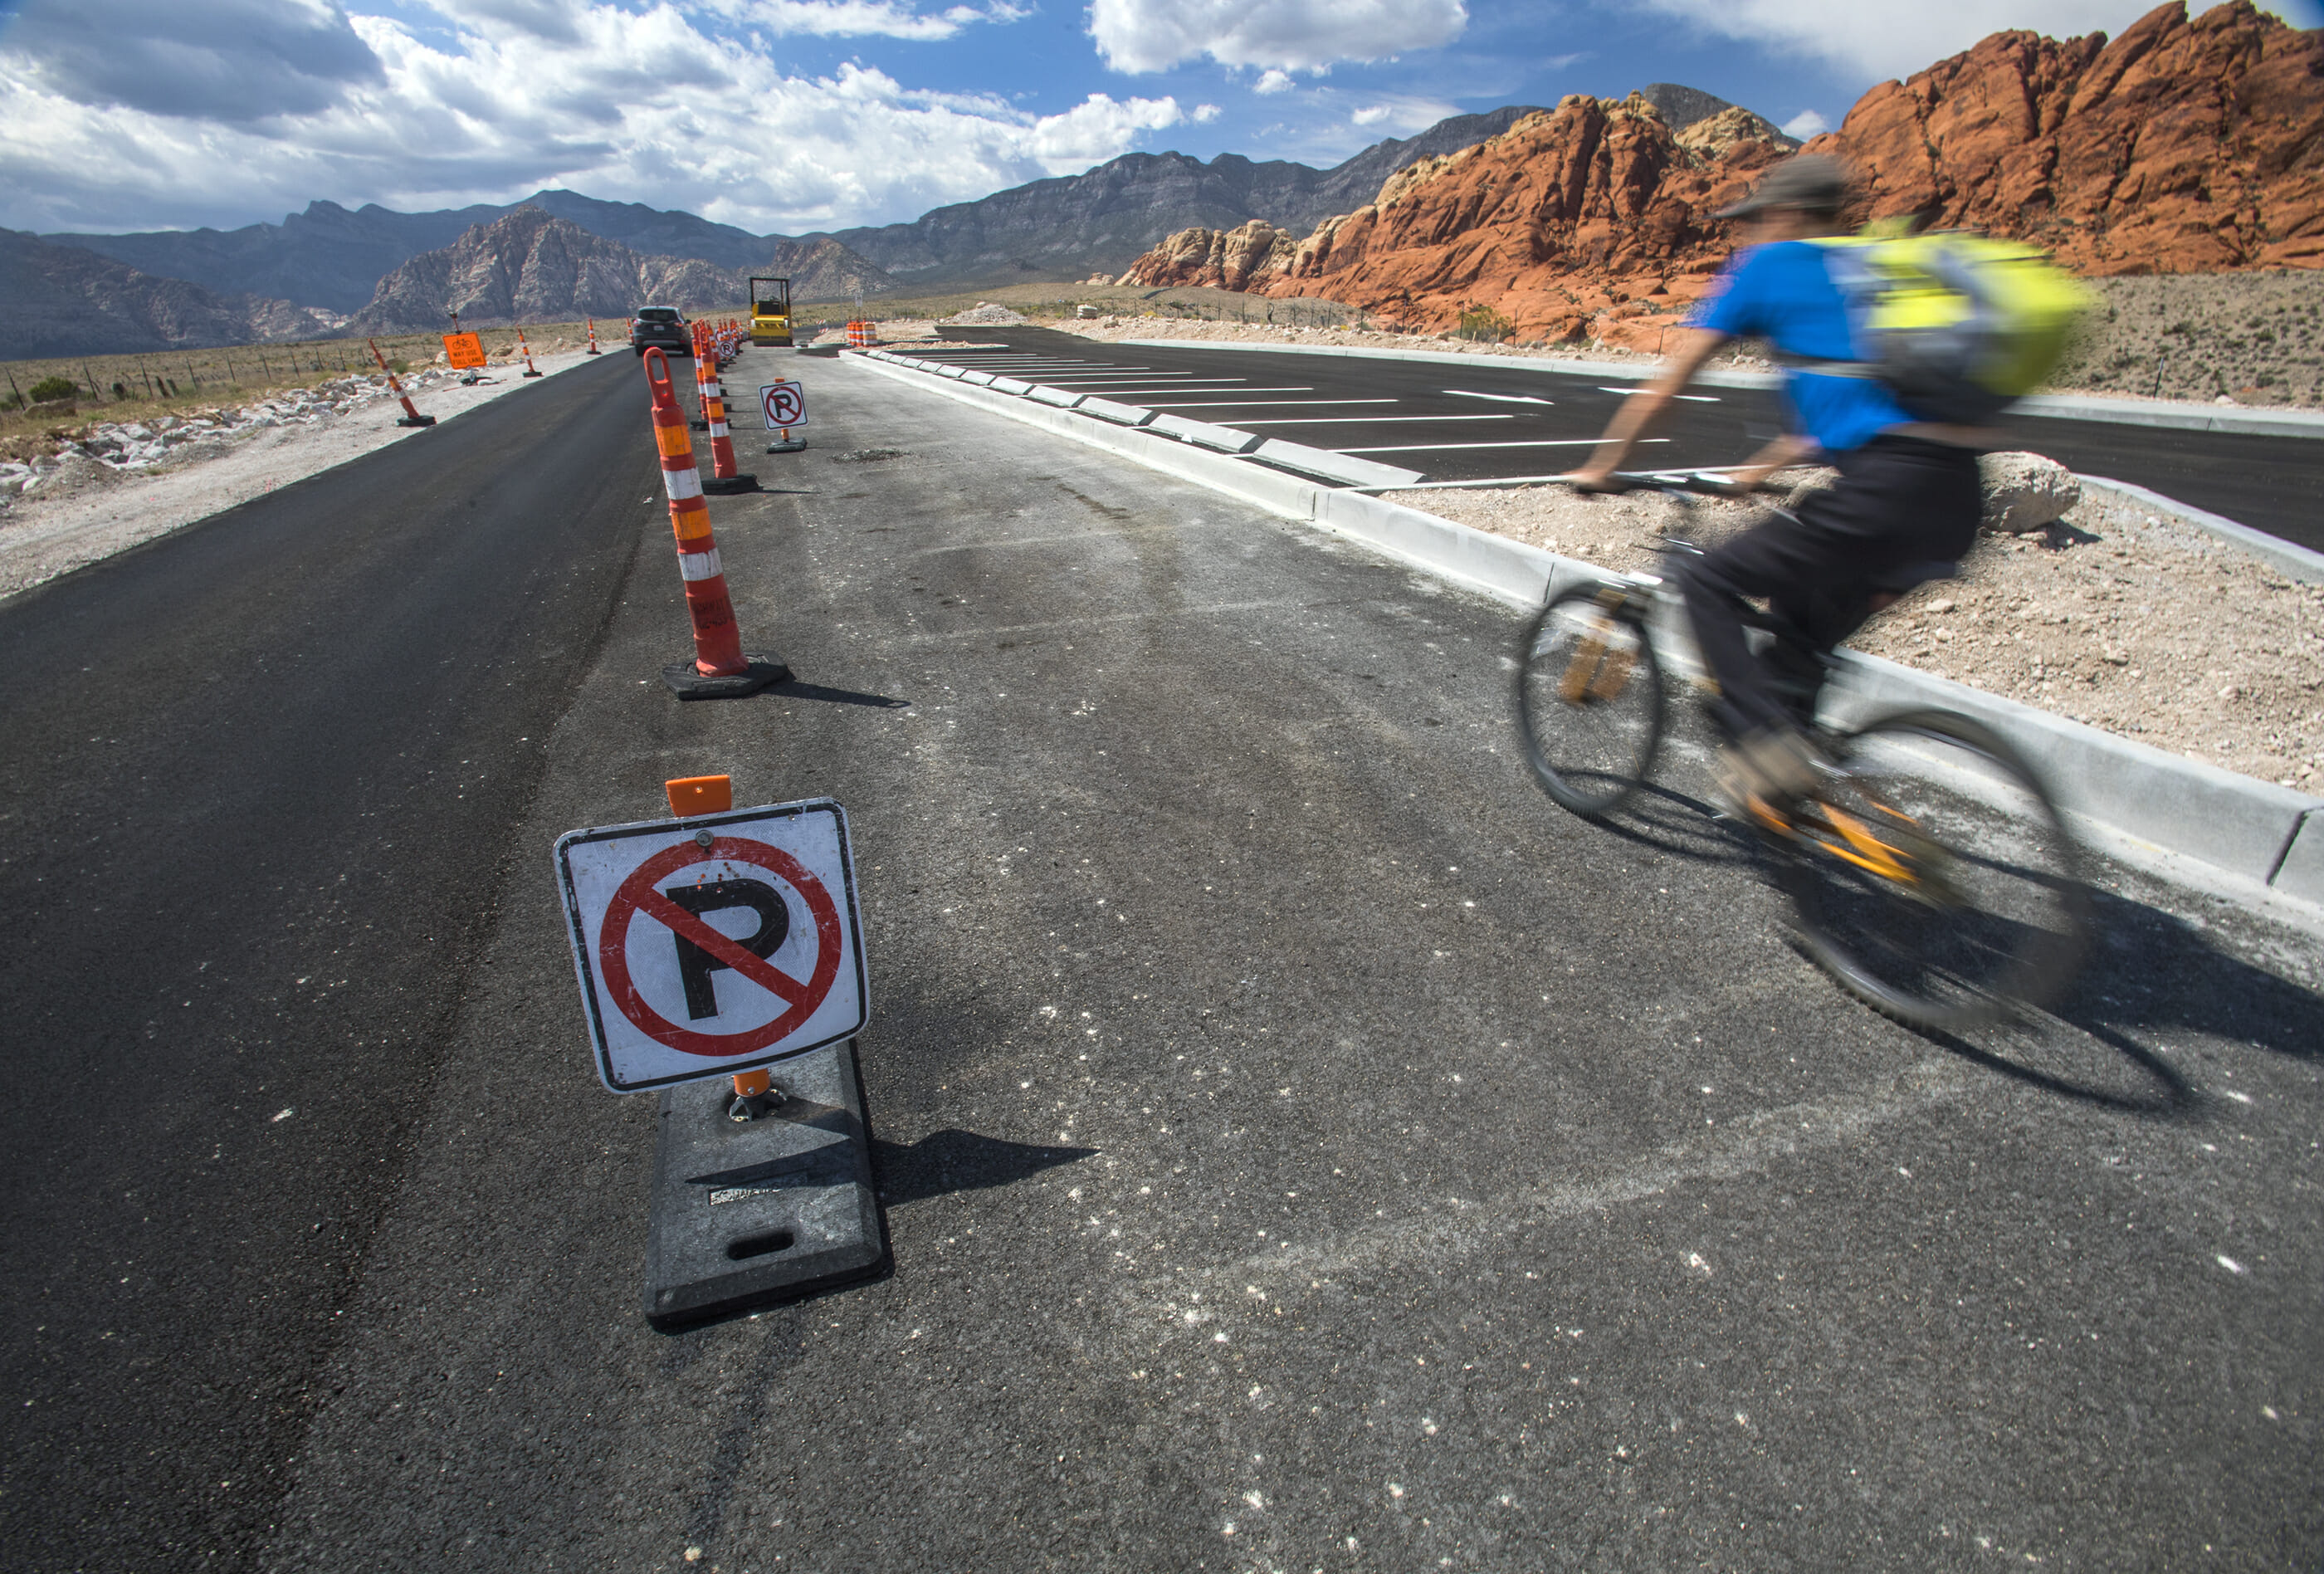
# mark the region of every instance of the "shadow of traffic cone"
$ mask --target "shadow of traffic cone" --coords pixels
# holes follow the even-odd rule
[[[652,402],[652,418],[695,644],[695,656],[664,667],[661,679],[682,699],[743,697],[790,678],[789,671],[776,656],[743,653],[685,419],[662,350],[653,347],[643,357]]]
[[[382,370],[386,374],[391,389],[400,401],[406,413],[394,423],[399,427],[414,428],[430,428],[438,422],[435,416],[423,416],[419,412],[378,348],[374,340],[366,340]]]

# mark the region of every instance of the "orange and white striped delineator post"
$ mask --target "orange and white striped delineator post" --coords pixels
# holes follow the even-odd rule
[[[705,491],[712,495],[736,495],[759,490],[755,475],[739,474],[726,417],[718,359],[714,347],[709,354],[696,356],[697,394],[704,422],[707,430],[713,461],[713,476],[703,482]]]
[[[391,389],[399,399],[407,414],[395,422],[398,427],[419,428],[431,427],[438,422],[435,416],[423,416],[418,412],[378,348],[374,340],[367,339],[367,343],[383,372],[386,374]]]
[[[533,365],[529,347],[521,326],[518,329],[521,349],[526,362],[527,369],[521,375],[526,378],[543,376]]]
[[[662,680],[681,699],[744,697],[790,677],[789,670],[773,655],[743,653],[684,414],[661,348],[648,348],[643,360],[652,401],[652,417],[695,646],[695,656],[665,666]]]
[[[594,326],[594,318],[587,319],[588,344],[585,353],[592,356],[602,353],[597,344]]]

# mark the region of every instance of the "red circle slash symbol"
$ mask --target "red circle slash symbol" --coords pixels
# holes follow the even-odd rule
[[[608,905],[600,937],[599,962],[607,987],[622,1014],[641,1032],[669,1048],[704,1057],[725,1058],[756,1051],[782,1040],[808,1020],[827,996],[839,971],[842,926],[834,901],[822,884],[790,855],[759,841],[719,837],[706,849],[688,840],[649,858],[624,881]],[[813,975],[802,984],[682,908],[656,888],[660,880],[694,864],[714,861],[746,864],[771,872],[799,893],[815,919],[816,947]],[[698,947],[723,965],[788,1002],[789,1009],[762,1026],[731,1034],[697,1032],[666,1019],[645,1000],[631,977],[625,951],[632,919],[641,913]]]

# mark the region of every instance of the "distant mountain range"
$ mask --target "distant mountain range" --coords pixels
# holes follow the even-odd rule
[[[698,257],[641,254],[528,203],[491,223],[472,227],[452,245],[410,258],[379,281],[372,301],[348,324],[353,332],[439,331],[456,309],[469,326],[595,316],[617,322],[648,301],[684,308],[733,307],[747,298],[747,268],[727,268]],[[790,277],[796,295],[828,297],[851,294],[859,282],[874,291],[888,286],[886,276],[835,241],[759,242],[760,259],[751,268]]]
[[[541,190],[518,202],[406,214],[371,204],[354,210],[320,199],[279,224],[114,235],[60,233],[41,239],[106,255],[145,273],[180,279],[220,294],[256,293],[348,314],[365,310],[383,277],[415,256],[450,245],[467,231],[530,206],[642,255],[700,259],[727,269],[763,271],[780,247],[828,238],[913,287],[964,287],[1118,271],[1168,234],[1193,225],[1234,225],[1254,217],[1300,228],[1366,201],[1388,175],[1418,159],[1464,147],[1501,131],[1528,109],[1512,106],[1446,120],[1409,139],[1386,139],[1328,171],[1286,161],[1255,162],[1227,153],[1206,162],[1178,153],[1124,155],[1077,176],[1045,180],[933,211],[910,223],[793,236],[760,235],[683,212],[601,200],[567,190]],[[815,298],[795,280],[798,298]],[[853,278],[834,298],[853,294]]]
[[[515,203],[412,213],[318,200],[278,224],[116,235],[0,233],[0,278],[11,303],[41,306],[0,320],[0,356],[107,353],[327,333],[352,313],[366,327],[431,328],[452,303],[482,320],[556,314],[622,315],[648,295],[683,306],[738,301],[748,273],[787,273],[801,302],[888,293],[1117,273],[1167,236],[1191,227],[1229,228],[1258,218],[1298,233],[1370,201],[1386,179],[1418,161],[1451,153],[1499,134],[1533,108],[1513,106],[1444,120],[1411,138],[1383,140],[1332,169],[1222,154],[1206,162],[1176,153],[1125,154],[1079,175],[1043,180],[931,211],[913,222],[790,236],[758,234],[685,213],[546,190]],[[1675,125],[1729,106],[1695,90],[1660,83],[1646,90]],[[529,218],[511,231],[496,227],[524,210],[561,222],[558,229]]]
[[[246,292],[221,293],[180,278],[155,276],[81,247],[52,244],[23,232],[0,230],[0,297],[9,307],[0,318],[0,356],[13,359],[144,352],[178,347],[203,347],[276,339],[320,338],[337,331],[345,318]]]

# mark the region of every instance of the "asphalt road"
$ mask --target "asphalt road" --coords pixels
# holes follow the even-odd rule
[[[250,1569],[274,1520],[376,1226],[392,1207],[521,823],[543,773],[548,736],[587,667],[642,522],[635,501],[656,474],[632,357],[608,356],[355,461],[0,604],[0,1034],[9,1095],[0,1125],[1,1563],[11,1569]]]
[[[679,588],[650,484],[610,491],[564,560],[625,588],[523,803],[518,781],[489,789],[510,860],[456,884],[479,945],[389,1133],[339,1124],[307,1162],[376,1212],[358,1272],[302,1289],[329,1354],[276,1432],[276,1528],[249,1561],[268,1569],[1587,1569],[2313,1568],[2323,1542],[2317,948],[2207,902],[2110,873],[2105,949],[2066,1014],[1966,1042],[1915,1037],[1853,1005],[1782,943],[1778,903],[1745,854],[1699,811],[1699,738],[1642,820],[1611,831],[1562,816],[1515,761],[1503,697],[1513,613],[1195,488],[848,366],[753,351],[729,383],[804,375],[813,448],[752,465],[778,492],[712,505],[747,644],[779,650],[801,681],[752,701],[680,707],[655,678],[684,644]],[[832,793],[854,823],[874,1011],[860,1046],[896,1268],[884,1281],[675,1337],[650,1332],[637,1313],[654,1111],[595,1085],[549,871],[559,831],[659,814],[664,779],[730,771],[742,803]],[[270,1087],[184,1117],[239,1157],[307,1130]],[[346,1100],[364,1097],[346,1039],[254,1023],[248,1040]],[[290,1166],[243,1164],[242,1191],[284,1237],[309,1228]],[[87,1310],[49,1336],[57,1371],[124,1371]],[[269,822],[270,847],[352,839],[328,802]],[[90,921],[54,968],[94,978],[122,931]],[[207,1301],[182,1311],[185,1349],[238,1326]],[[34,1174],[51,1208],[121,1208]],[[211,1002],[292,997],[254,974]],[[115,1079],[95,1075],[40,1107],[97,1101]],[[213,1382],[262,1361],[246,1343],[210,1359]],[[73,1282],[94,1309],[114,1270],[92,1261]],[[285,921],[263,881],[241,892],[263,921]],[[172,1245],[223,1235],[183,1214]]]
[[[1014,375],[1419,471],[1438,481],[1554,474],[1579,463],[1631,384],[1611,376],[1598,378],[1523,365],[1473,366],[1281,351],[1102,344],[1049,329],[976,329],[979,340],[1007,347],[1007,354],[936,351],[927,357],[999,370],[1004,363],[1027,368]],[[2324,521],[2314,502],[2324,490],[2324,441],[2020,417],[2012,425],[2024,445],[2081,472],[2137,484],[2315,550],[2324,550]],[[1687,467],[1738,464],[1779,430],[1780,413],[1771,394],[1756,391],[1698,386],[1638,463]]]

